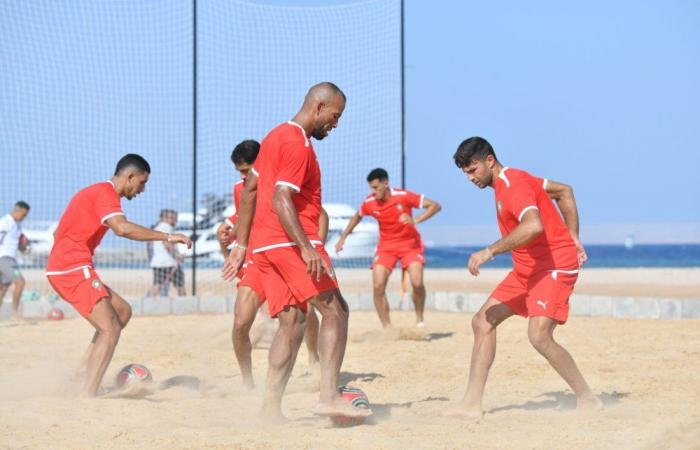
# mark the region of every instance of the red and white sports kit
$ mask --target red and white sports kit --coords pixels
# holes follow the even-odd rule
[[[379,240],[372,269],[377,265],[381,265],[392,271],[397,261],[401,261],[401,267],[405,270],[412,262],[419,262],[425,265],[424,245],[415,224],[401,222],[400,218],[404,213],[413,218],[412,208],[423,208],[424,196],[406,190],[396,189],[390,189],[391,196],[386,201],[379,201],[370,193],[359,208],[359,216],[372,216],[378,221],[380,232]]]
[[[577,251],[569,230],[549,196],[545,190],[547,180],[533,176],[523,171],[510,168],[503,168],[494,183],[495,196],[498,222],[501,233],[504,237],[515,229],[527,211],[533,209],[538,210],[545,231],[528,244],[511,251],[513,262],[513,269],[493,292],[491,296],[510,307],[516,314],[527,317],[538,316],[549,317],[560,323],[565,323],[568,317],[569,306],[568,302],[578,276]]]
[[[97,302],[104,297],[108,297],[109,293],[94,269],[92,260],[94,252],[109,228],[105,223],[109,218],[119,215],[124,215],[120,202],[120,198],[113,184],[109,181],[94,184],[83,189],[74,195],[63,214],[55,234],[55,241],[49,256],[46,273],[48,279],[55,291],[84,317],[88,316]]]
[[[255,265],[253,259],[253,255],[249,245],[244,263],[235,276],[239,279],[238,287],[246,286],[250,288],[257,294],[260,304],[264,302],[266,298],[262,280],[262,276]],[[234,185],[233,193],[234,199],[234,213],[225,221],[229,226],[234,227],[238,219],[238,213],[240,206],[241,195],[244,187],[244,180],[239,180]]]
[[[260,151],[252,169],[258,177],[256,209],[249,246],[253,248],[255,266],[261,272],[267,298],[270,316],[274,317],[288,306],[295,306],[307,311],[307,300],[321,293],[338,287],[336,279],[324,273],[319,282],[307,273],[307,267],[297,246],[285,231],[272,205],[273,196],[277,185],[288,186],[296,192],[292,198],[301,226],[308,238],[330,267],[332,266],[319,235],[319,219],[321,211],[321,171],[314,150],[302,127],[290,121],[275,127],[262,141]]]

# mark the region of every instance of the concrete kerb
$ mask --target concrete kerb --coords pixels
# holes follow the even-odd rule
[[[641,297],[619,297],[578,295],[572,295],[570,302],[570,312],[572,316],[583,316],[672,320],[685,319],[700,319],[700,299],[680,299]],[[134,315],[160,316],[173,314],[177,315],[196,314],[224,314],[233,312],[236,297],[230,296],[218,296],[198,297],[190,296],[170,298],[164,297],[149,297],[141,299],[128,299]],[[475,313],[488,298],[489,294],[441,291],[432,291],[427,294],[426,309],[436,311]],[[51,302],[46,299],[25,301],[20,304],[20,314],[26,318],[46,318],[50,310],[55,307],[62,310],[66,318],[78,317],[78,313],[70,304],[62,300]],[[373,293],[364,293],[346,293],[345,297],[351,311],[374,311]],[[389,293],[388,297],[392,310],[413,310],[413,304],[409,294],[399,305],[399,293]],[[11,312],[11,303],[6,301],[0,310],[0,320],[9,319]]]

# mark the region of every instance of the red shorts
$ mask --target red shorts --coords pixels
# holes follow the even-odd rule
[[[400,261],[402,270],[405,270],[411,263],[418,262],[425,266],[426,260],[424,254],[425,246],[421,246],[419,247],[414,247],[387,249],[377,249],[371,269],[374,269],[378,265],[384,266],[391,271],[393,270],[397,262]]]
[[[561,324],[567,322],[569,309],[569,298],[574,288],[579,273],[565,273],[561,271],[551,271],[547,270],[526,276],[518,275],[515,271],[511,271],[492,293],[491,297],[506,305],[515,313],[524,317],[543,316],[551,318]]]
[[[332,277],[324,273],[319,282],[307,272],[307,267],[301,256],[300,250],[296,247],[281,247],[254,254],[254,264],[262,276],[270,317],[276,317],[278,313],[282,311],[289,306],[296,306],[306,313],[308,300],[323,292],[339,288],[334,273]],[[316,246],[316,251],[318,251],[331,269],[333,271],[329,256],[323,246]]]
[[[252,259],[244,264],[240,270],[238,276],[240,280],[237,286],[239,288],[244,287],[248,287],[256,293],[261,304],[265,302],[265,294],[264,285],[262,279],[262,275],[254,263]]]
[[[72,305],[83,317],[87,318],[99,300],[106,297],[110,297],[110,293],[93,268],[85,268],[61,274],[51,275],[47,275],[48,281],[59,296]]]

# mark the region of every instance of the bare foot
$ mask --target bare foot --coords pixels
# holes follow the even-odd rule
[[[481,408],[475,408],[466,406],[461,404],[458,404],[440,412],[441,415],[445,417],[450,417],[462,419],[476,422],[480,421],[483,417],[483,412]]]
[[[314,377],[319,378],[320,376],[320,362],[318,358],[309,357],[308,366],[309,364],[309,369],[311,373]]]
[[[332,403],[318,403],[313,412],[317,415],[325,417],[337,416],[341,416],[353,418],[367,417],[373,415],[371,409],[358,408],[352,405],[348,402],[339,397],[332,401]]]
[[[263,406],[260,413],[260,418],[263,423],[269,425],[275,425],[282,424],[288,421],[288,420],[282,413],[279,407],[269,406]]]
[[[252,390],[255,388],[255,384],[252,378],[243,378],[242,381],[242,387],[247,390]]]
[[[603,404],[601,400],[597,396],[592,393],[590,393],[577,398],[577,411],[586,412],[595,412],[599,411],[603,409]]]

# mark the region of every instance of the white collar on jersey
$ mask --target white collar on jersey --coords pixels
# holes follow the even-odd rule
[[[504,181],[507,187],[510,187],[510,183],[506,175],[505,176],[505,171],[509,169],[508,167],[503,167],[500,172],[498,176],[498,177]]]
[[[112,181],[110,180],[106,180],[106,182],[112,185],[112,186],[115,190],[116,192],[116,187]]]
[[[299,128],[302,132],[302,134],[305,140],[305,147],[309,147],[309,141],[305,131],[303,127],[299,124],[293,121],[290,120],[286,122],[289,123],[287,124],[293,125]]]

